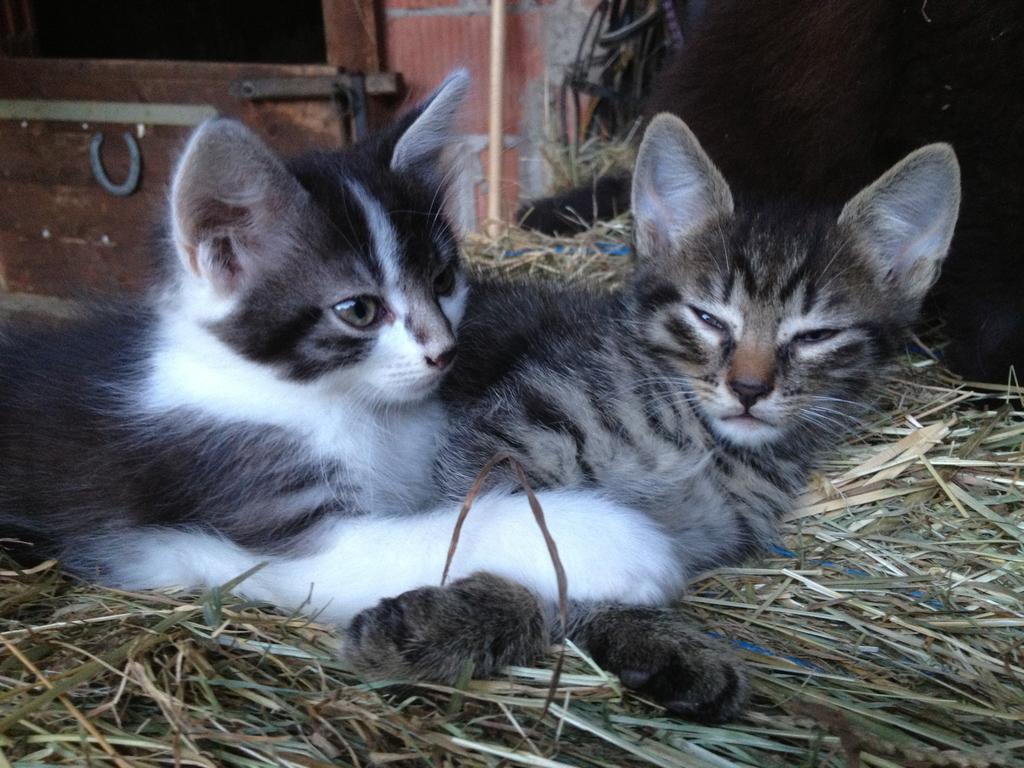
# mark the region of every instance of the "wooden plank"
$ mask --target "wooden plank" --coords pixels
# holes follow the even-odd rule
[[[165,214],[167,184],[190,128],[104,122],[0,120],[0,288],[25,293],[73,296],[85,291],[115,292],[134,291],[145,285],[153,269],[155,234]],[[326,65],[229,64],[193,62],[4,59],[0,69],[0,99],[40,99],[131,102],[141,104],[212,104],[220,113],[237,117],[261,134],[272,147],[287,154],[317,146],[338,146],[343,127],[332,103],[322,99],[254,102],[231,95],[231,85],[241,80],[336,75],[338,67]],[[112,180],[121,181],[127,170],[127,150],[119,135],[126,129],[136,136],[142,155],[142,177],[137,193],[121,199],[108,194],[93,180],[88,160],[90,139],[98,129],[104,131],[103,161]]]
[[[380,4],[375,0],[322,0],[327,60],[328,64],[354,72],[373,73],[385,70],[383,24]]]
[[[0,265],[3,288],[9,291],[66,296],[97,292],[105,294],[139,290],[149,279],[153,258],[152,247],[165,215],[168,183],[178,154],[190,130],[182,127],[148,127],[138,141],[142,153],[143,171],[137,192],[123,199],[108,194],[94,181],[89,164],[89,144],[96,127],[65,123],[0,121]],[[103,147],[103,161],[112,180],[120,181],[127,171],[129,153],[119,134],[128,129],[138,138],[137,126],[114,124],[102,127],[108,138]]]
[[[2,180],[0,184],[0,199],[6,202],[0,209],[0,283],[6,291],[77,297],[81,292],[107,294],[137,291],[149,281],[155,259],[167,202],[163,185],[123,198],[116,198],[96,188]]]
[[[195,126],[218,115],[216,108],[206,105],[139,103],[115,101],[85,101],[41,99],[0,99],[0,119],[87,122],[114,122],[162,125]]]
[[[242,120],[278,148],[294,151],[314,145],[337,146],[344,136],[342,123],[332,103],[322,99],[286,102],[253,102],[231,95],[230,86],[238,80],[280,77],[321,76],[337,73],[337,68],[324,65],[288,65],[191,62],[69,60],[52,59],[7,59],[0,69],[0,99],[44,99],[211,105],[222,113]]]
[[[0,71],[0,89],[12,98],[56,98],[45,91],[57,83],[62,89],[76,89],[86,98],[111,99],[114,95],[109,89],[111,81],[124,84],[137,83],[140,95],[144,95],[147,83],[164,80],[177,82],[188,81],[201,88],[212,82],[222,97],[228,98],[229,94],[219,89],[220,83],[241,79],[335,74],[337,67],[319,64],[297,65],[176,61],[136,60],[52,59],[19,58],[6,61]],[[129,98],[129,94],[118,94],[117,98],[130,101],[159,101],[159,99]],[[40,78],[36,83],[28,78]]]
[[[141,134],[135,125],[106,124],[83,127],[79,124],[65,123],[0,121],[0,180],[8,182],[25,182],[84,187],[99,194],[103,191],[92,176],[89,157],[89,147],[93,133],[102,130],[106,138],[102,150],[102,158],[109,177],[117,183],[127,175],[129,160],[127,146],[120,136],[125,130],[135,136],[142,158],[142,171],[139,188],[140,194],[152,190],[162,193],[168,184],[174,163],[190,132],[187,128],[163,126],[147,126]]]
[[[108,248],[131,247],[145,239],[146,232],[159,226],[166,198],[163,186],[123,197],[115,197],[95,186],[85,187],[43,183],[10,182],[0,180],[0,198],[6,202],[0,209],[0,231],[24,237]]]
[[[8,291],[66,297],[76,297],[93,294],[111,295],[138,292],[145,286],[154,269],[157,254],[140,246],[133,248],[114,248],[90,243],[84,244],[55,239],[30,238],[13,233],[0,231],[0,287]]]

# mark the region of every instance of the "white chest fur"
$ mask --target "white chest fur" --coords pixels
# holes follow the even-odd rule
[[[367,512],[405,512],[420,509],[429,501],[431,468],[443,417],[442,405],[432,398],[416,403],[386,407],[370,403],[347,392],[343,380],[330,375],[309,383],[285,379],[269,367],[246,359],[205,330],[185,318],[169,318],[161,328],[139,403],[144,413],[157,415],[182,408],[199,418],[225,424],[266,425],[284,430],[308,450],[310,461],[326,465],[341,465],[348,485],[358,491]]]

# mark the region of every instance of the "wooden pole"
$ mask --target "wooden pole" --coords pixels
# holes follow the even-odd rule
[[[503,130],[503,86],[506,52],[506,0],[492,0],[490,42],[490,91],[489,114],[488,181],[487,227],[490,233],[495,234],[500,228],[501,216]]]

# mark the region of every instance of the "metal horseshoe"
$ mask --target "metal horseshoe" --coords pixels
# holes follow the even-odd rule
[[[141,172],[141,154],[138,144],[133,136],[127,131],[122,134],[129,150],[130,164],[126,179],[120,184],[116,184],[111,181],[106,172],[101,157],[101,150],[104,139],[103,132],[97,132],[92,138],[90,149],[90,163],[93,175],[97,182],[109,193],[116,196],[128,196],[135,192],[139,183]]]

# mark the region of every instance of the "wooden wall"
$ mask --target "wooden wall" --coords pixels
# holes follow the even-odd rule
[[[70,295],[84,290],[115,291],[135,289],[146,280],[150,258],[147,246],[161,219],[172,165],[192,127],[143,123],[42,121],[9,119],[0,121],[0,284],[6,291]],[[146,62],[9,59],[0,62],[0,99],[16,99],[207,105],[220,113],[241,118],[280,151],[291,152],[314,146],[340,146],[343,136],[342,121],[329,99],[253,102],[230,95],[233,84],[248,78],[330,76],[338,69],[327,65],[242,65],[183,62]],[[142,156],[142,176],[136,193],[118,198],[101,188],[90,170],[89,144],[98,130],[105,136],[102,154],[108,174],[115,183],[126,178],[129,152],[121,135],[127,131],[136,139]]]
[[[0,0],[0,102],[7,110],[0,118],[0,304],[14,296],[35,295],[58,297],[133,292],[147,283],[152,266],[155,239],[159,237],[173,164],[193,126],[181,121],[106,118],[111,106],[179,105],[177,112],[195,113],[197,109],[241,119],[276,149],[286,154],[317,146],[341,146],[353,126],[325,93],[303,98],[252,100],[240,94],[239,84],[248,80],[305,81],[335,77],[343,71],[367,73],[370,125],[388,118],[401,80],[384,72],[379,5],[375,0],[322,0],[324,42],[319,54],[326,62],[307,64],[240,63],[150,60],[45,59],[33,56],[32,0]],[[120,182],[128,173],[129,157],[123,134],[127,131],[137,142],[143,162],[138,190],[126,197],[113,196],[98,184],[90,167],[90,144],[97,131],[104,135],[103,161],[111,181]],[[32,111],[40,104],[86,107],[101,117],[62,120],[26,117],[20,103],[25,100]]]

